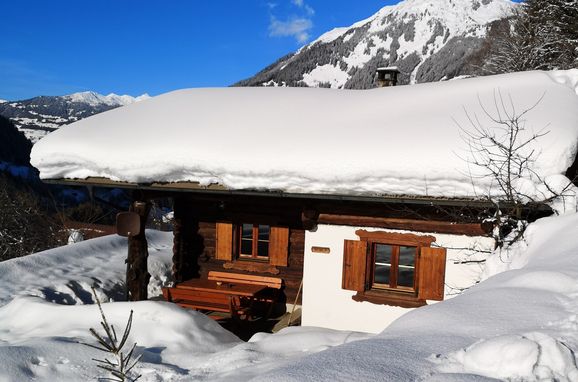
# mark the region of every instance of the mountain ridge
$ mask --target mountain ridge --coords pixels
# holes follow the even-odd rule
[[[466,67],[469,58],[481,49],[490,24],[508,16],[517,5],[508,0],[406,0],[395,5],[385,6],[373,15],[348,27],[336,28],[323,34],[318,38],[293,53],[281,58],[252,77],[238,82],[233,86],[305,86],[362,89],[374,87],[374,71],[380,66],[396,66],[401,70],[400,85],[443,80],[470,73]]]
[[[126,95],[119,95],[112,93],[108,95],[103,95],[93,91],[86,91],[60,96],[39,96],[24,100],[0,102],[0,115],[10,119],[18,129],[24,133],[28,139],[34,143],[48,133],[57,129],[62,126],[99,113],[146,99],[151,97],[146,93],[137,97]]]

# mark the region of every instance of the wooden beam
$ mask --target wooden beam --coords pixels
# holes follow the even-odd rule
[[[280,198],[330,201],[346,201],[391,204],[423,205],[456,206],[465,206],[475,208],[494,208],[494,203],[484,199],[458,198],[439,198],[424,196],[392,195],[332,194],[291,193],[278,190],[238,189],[231,189],[219,184],[202,185],[197,182],[170,182],[134,183],[111,180],[107,178],[90,177],[85,179],[43,179],[44,183],[80,186],[92,185],[99,187],[109,187],[172,192],[188,192],[207,195],[256,196],[276,199]],[[527,204],[535,210],[546,211],[552,211],[546,204]],[[503,208],[512,207],[507,203],[500,203]]]
[[[304,209],[301,214],[301,219],[302,225],[305,230],[314,231],[317,227],[317,221],[319,216],[319,212],[317,210],[313,209]]]
[[[147,294],[148,284],[150,277],[147,266],[148,254],[148,245],[145,234],[146,223],[151,207],[151,203],[140,201],[134,201],[129,210],[138,214],[141,220],[140,231],[137,235],[132,236],[128,238],[128,246],[127,269],[126,279],[127,291],[127,300],[134,301],[147,300],[148,296]]]
[[[394,243],[401,245],[418,246],[425,246],[429,247],[431,243],[436,241],[436,238],[430,235],[417,235],[409,233],[388,232],[380,231],[376,231],[356,230],[356,235],[358,235],[362,241],[382,241]]]
[[[320,214],[318,220],[318,224],[346,225],[351,226],[384,228],[423,232],[441,233],[462,235],[475,236],[488,236],[488,232],[483,229],[481,224],[475,223],[457,223],[445,221],[439,221],[395,218],[374,217],[330,214]]]

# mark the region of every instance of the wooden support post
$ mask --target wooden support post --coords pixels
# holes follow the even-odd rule
[[[127,296],[127,301],[136,301],[145,300],[148,298],[147,294],[148,284],[150,277],[147,266],[148,254],[148,245],[145,233],[146,222],[152,205],[148,202],[136,201],[130,206],[130,211],[138,214],[141,220],[140,231],[137,235],[132,236],[128,238],[127,274],[126,273]]]
[[[199,277],[199,272],[198,257],[204,252],[203,238],[198,234],[199,226],[199,222],[195,215],[191,198],[184,195],[179,195],[174,198],[173,207],[174,212],[173,229],[174,234],[173,245],[173,265],[172,270],[174,281],[179,283],[189,279]]]

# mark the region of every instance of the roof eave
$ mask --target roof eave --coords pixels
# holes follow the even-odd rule
[[[42,181],[49,184],[56,184],[72,186],[103,187],[118,188],[151,191],[178,192],[189,192],[194,193],[268,197],[283,198],[346,201],[424,205],[455,206],[464,206],[480,208],[495,207],[493,202],[486,199],[429,197],[424,195],[420,197],[397,195],[342,194],[320,193],[296,193],[273,190],[245,189],[231,189],[219,184],[202,185],[196,182],[179,182],[163,183],[159,182],[147,183],[136,183],[111,180],[107,178],[91,177],[84,179],[43,179]],[[548,206],[536,202],[536,210],[550,210]],[[508,208],[508,203],[500,203],[501,207]]]

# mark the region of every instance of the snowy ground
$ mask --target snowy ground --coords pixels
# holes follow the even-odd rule
[[[143,360],[138,369],[145,381],[209,380],[214,381],[373,381],[487,381],[496,380],[523,381],[578,381],[578,371],[574,354],[578,347],[578,260],[578,213],[564,216],[544,219],[530,226],[524,242],[509,253],[496,254],[490,270],[504,269],[456,298],[409,312],[377,336],[312,328],[292,328],[273,335],[258,334],[248,343],[242,342],[202,315],[183,310],[167,303],[151,301],[134,303],[114,302],[103,304],[104,311],[117,327],[123,327],[130,310],[135,312],[131,342],[136,341]],[[102,355],[78,342],[92,342],[87,329],[98,325],[99,316],[90,296],[88,287],[95,285],[103,299],[119,300],[121,295],[126,245],[122,238],[102,238],[0,263],[0,381],[78,381],[94,379],[100,373],[91,359]],[[170,260],[170,234],[150,232],[150,266],[153,277],[151,292],[158,292],[158,286],[167,276]]]
[[[118,328],[124,328],[131,309],[134,314],[130,343],[137,342],[137,351],[143,355],[138,372],[142,374],[142,381],[220,380],[238,381],[239,374],[244,376],[241,381],[268,371],[296,358],[357,339],[368,338],[366,334],[343,332],[314,328],[291,328],[275,335],[258,334],[248,343],[243,342],[210,319],[199,313],[184,310],[166,302],[150,301],[134,303],[115,302],[123,299],[126,246],[126,239],[111,236],[87,241],[0,263],[0,382],[13,381],[75,381],[92,380],[105,374],[98,370],[91,358],[102,358],[103,354],[79,343],[96,343],[87,330],[92,327],[99,328],[100,317],[90,290],[93,286],[102,301],[110,301],[102,305],[108,320]],[[149,250],[149,271],[152,275],[149,287],[149,296],[157,296],[170,271],[172,252],[172,234],[148,230]]]

